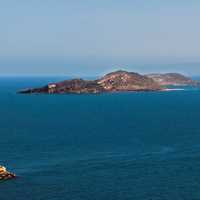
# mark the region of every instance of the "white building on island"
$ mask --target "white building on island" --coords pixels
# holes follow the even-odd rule
[[[56,84],[51,83],[53,84],[48,84],[48,91],[49,93],[53,93],[54,92],[56,88]]]

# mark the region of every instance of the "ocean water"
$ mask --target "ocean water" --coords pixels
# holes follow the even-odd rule
[[[31,86],[39,86],[48,82],[61,79],[62,78],[6,78],[0,78],[0,163],[19,176],[16,179],[0,183],[0,200],[135,200],[200,200],[200,88],[188,88],[184,90],[164,92],[121,93],[94,95],[25,95],[15,94],[18,89]]]

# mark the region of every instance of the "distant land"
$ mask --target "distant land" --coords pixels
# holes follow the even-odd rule
[[[112,72],[96,80],[91,80],[75,79],[67,80],[60,82],[50,83],[45,86],[37,88],[31,88],[20,90],[19,93],[28,94],[34,93],[55,94],[61,94],[74,93],[78,94],[87,93],[95,94],[97,93],[112,92],[135,91],[139,92],[140,91],[162,91],[167,90],[167,86],[195,86],[200,85],[200,82],[194,80],[181,74],[176,73],[158,74],[151,74],[143,75],[133,72],[129,72],[121,70]]]
[[[196,86],[200,84],[200,82],[198,81],[193,80],[190,78],[178,73],[168,73],[164,74],[151,74],[145,75],[150,78],[151,78],[156,82],[161,85],[166,86],[171,86],[169,85],[178,86],[188,86],[186,85]]]

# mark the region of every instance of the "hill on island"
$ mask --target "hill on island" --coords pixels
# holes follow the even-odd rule
[[[199,85],[199,82],[191,79],[192,78],[190,78],[178,73],[167,73],[165,74],[151,74],[145,75],[150,78],[151,78],[160,85],[166,86],[168,85],[181,86],[188,85],[192,86]]]

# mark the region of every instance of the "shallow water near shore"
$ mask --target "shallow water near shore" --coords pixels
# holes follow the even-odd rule
[[[42,85],[52,81],[62,80],[62,78],[46,77],[47,78],[0,77],[0,165],[5,165],[9,171],[17,174],[18,178],[0,183],[0,200],[91,200],[173,200],[199,200],[200,194],[200,89],[187,87],[182,90],[165,92],[117,93],[94,95],[24,95],[16,94],[17,90],[28,87]]]

